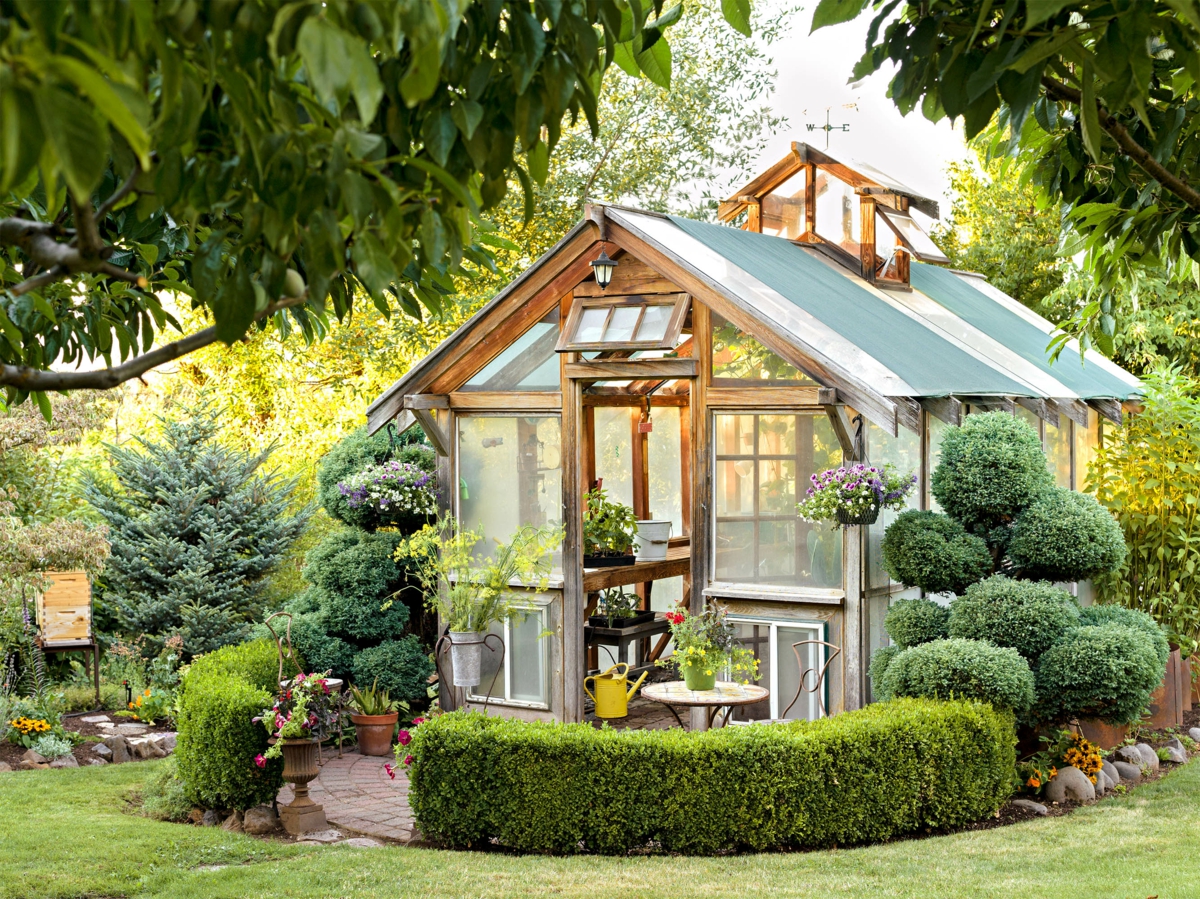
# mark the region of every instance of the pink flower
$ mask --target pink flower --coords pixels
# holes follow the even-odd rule
[[[414,727],[424,723],[425,719],[424,717],[418,717],[413,719],[412,723]]]
[[[255,756],[254,762],[258,768],[265,768],[266,760],[263,754],[261,752]]]
[[[414,761],[414,757],[410,754],[404,758],[403,763],[406,766],[411,766]]]
[[[389,763],[385,763],[384,768],[389,777],[394,780],[395,778],[395,767]]]
[[[400,729],[398,733],[398,743],[402,746],[407,746],[411,741],[412,737],[408,730]]]

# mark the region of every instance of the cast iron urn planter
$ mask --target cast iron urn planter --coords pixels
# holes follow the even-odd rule
[[[322,805],[315,803],[309,795],[308,783],[318,776],[318,741],[311,739],[289,739],[283,741],[282,750],[284,762],[283,779],[294,785],[294,800],[288,805],[280,808],[280,819],[288,833],[296,835],[328,829],[328,824]]]

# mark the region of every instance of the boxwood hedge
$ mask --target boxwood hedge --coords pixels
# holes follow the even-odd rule
[[[410,799],[421,831],[431,840],[458,847],[487,845],[490,840],[524,851],[623,853],[647,848],[691,854],[861,844],[922,830],[957,827],[994,813],[1009,795],[1015,742],[1013,718],[982,703],[904,699],[812,722],[723,728],[713,731],[595,729],[589,725],[521,721],[459,711],[425,722],[413,732]]]

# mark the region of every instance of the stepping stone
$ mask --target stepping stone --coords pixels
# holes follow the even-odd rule
[[[1030,811],[1039,816],[1048,816],[1048,808],[1044,805],[1035,801],[1026,799],[1015,799],[1011,804],[1016,807]]]
[[[94,716],[83,717],[79,720],[83,723],[103,726],[103,725],[112,723],[108,716],[104,715],[98,715]]]
[[[381,848],[385,845],[379,841],[369,838],[360,837],[346,840],[337,845],[352,846],[358,848]]]
[[[330,844],[338,842],[342,840],[342,833],[335,829],[330,829],[319,831],[303,834],[304,839],[297,842],[310,843]]]
[[[149,730],[148,726],[139,724],[120,724],[115,728],[120,734],[132,736],[145,734]]]

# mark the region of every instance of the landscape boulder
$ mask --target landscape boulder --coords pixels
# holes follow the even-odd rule
[[[202,814],[201,823],[204,826],[221,826],[223,822],[222,817],[219,812],[213,809],[208,809]]]
[[[1145,763],[1140,751],[1136,746],[1128,745],[1118,747],[1113,754],[1115,759],[1130,764],[1140,766]]]
[[[1182,749],[1168,744],[1164,747],[1168,762],[1175,764],[1183,764],[1187,762],[1187,753]]]
[[[1057,773],[1046,786],[1045,794],[1047,798],[1053,802],[1062,802],[1068,799],[1076,801],[1093,801],[1096,797],[1095,786],[1084,772],[1073,766],[1066,766],[1058,769]]]
[[[50,762],[49,767],[53,769],[74,768],[78,768],[79,764],[73,755],[68,755]]]
[[[224,821],[221,826],[223,830],[231,832],[243,832],[243,815],[235,809]]]
[[[112,754],[109,760],[112,764],[119,764],[127,762],[131,760],[129,748],[126,738],[122,736],[114,736],[107,737],[103,740],[103,744],[110,750]]]
[[[21,762],[39,766],[47,765],[49,760],[32,749],[28,749],[22,756]]]
[[[1142,779],[1142,774],[1140,765],[1136,765],[1120,761],[1113,763],[1117,770],[1122,781],[1128,783],[1139,783]]]
[[[1017,799],[1012,801],[1013,806],[1030,811],[1039,816],[1048,816],[1048,810],[1046,806],[1033,800],[1025,799]]]
[[[271,833],[278,829],[279,821],[274,809],[269,806],[259,806],[247,810],[243,817],[243,827],[245,834],[260,835]]]
[[[1158,772],[1160,765],[1160,761],[1156,751],[1146,743],[1139,743],[1135,747],[1142,757],[1144,764],[1153,772]]]

